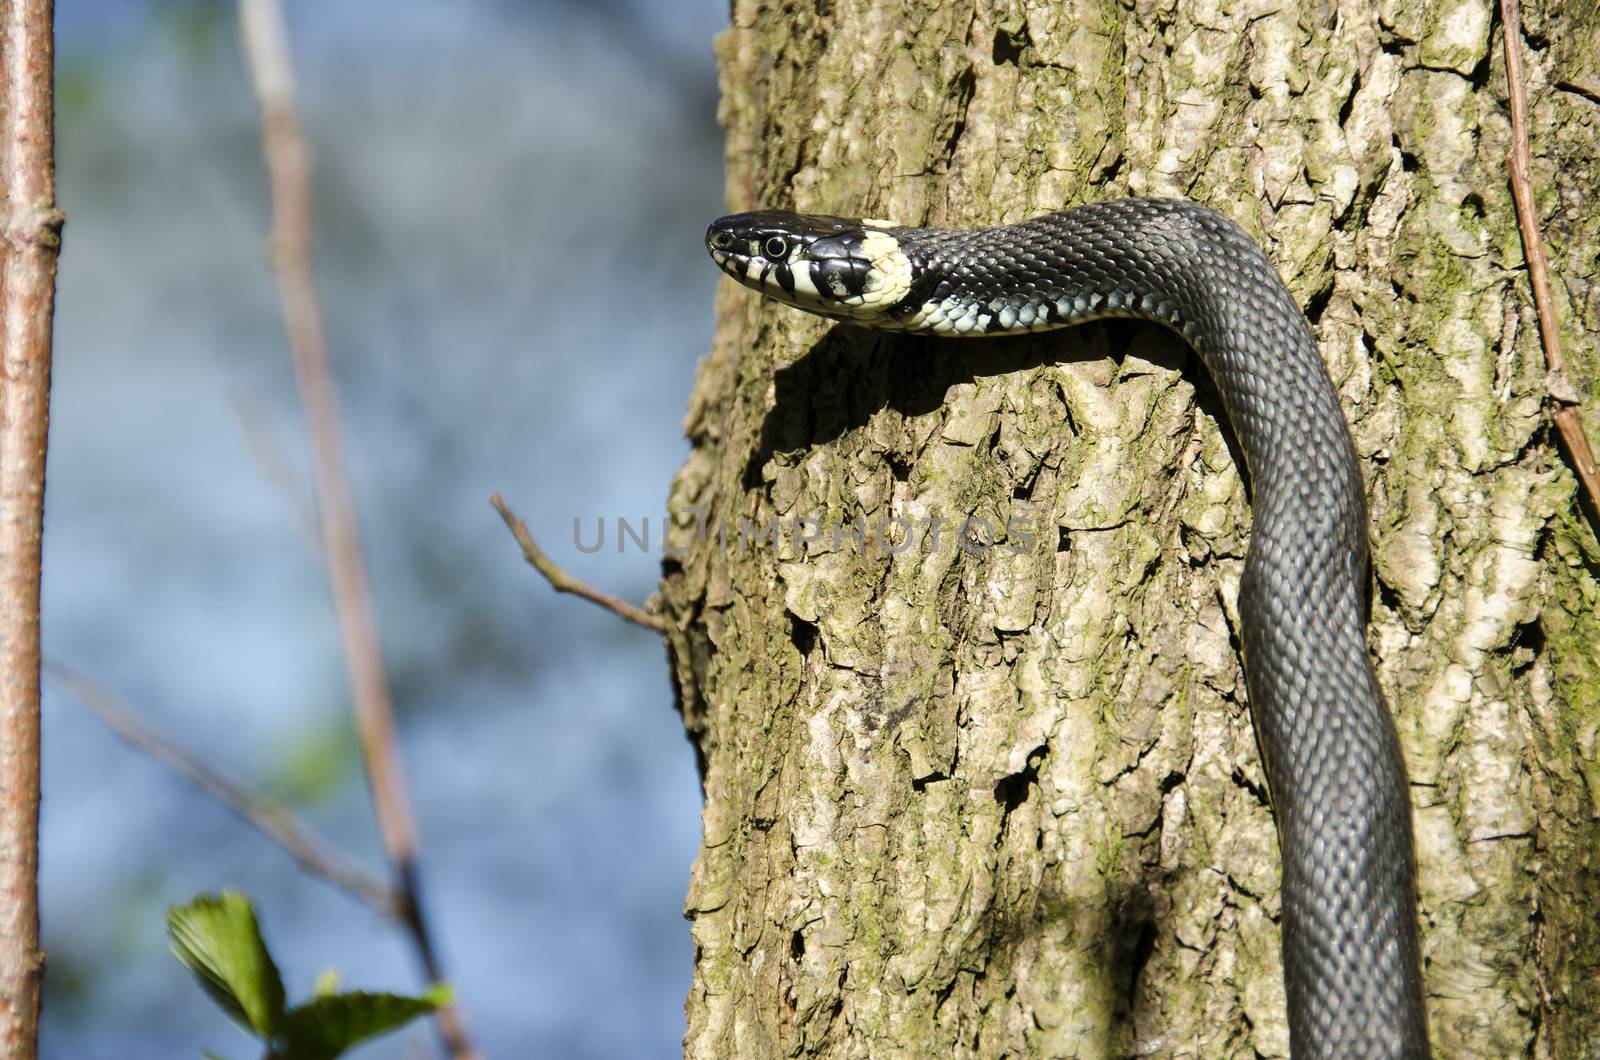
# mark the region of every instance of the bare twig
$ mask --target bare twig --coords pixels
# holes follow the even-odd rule
[[[295,110],[292,66],[280,0],[239,0],[244,52],[261,111],[263,152],[269,175],[273,222],[271,241],[282,309],[309,436],[323,547],[351,689],[364,763],[384,846],[394,867],[402,914],[428,979],[439,982],[444,976],[418,896],[418,833],[410,808],[395,737],[392,704],[367,587],[355,508],[344,466],[334,387],[328,363],[320,303],[312,268],[313,215],[309,152]],[[450,1054],[460,1060],[477,1055],[458,1011],[450,1007],[437,1012],[437,1027]]]
[[[546,555],[533,539],[526,525],[505,503],[499,494],[493,494],[490,501],[518,543],[528,564],[535,568],[556,591],[580,596],[630,622],[659,633],[664,632],[667,627],[662,619],[634,605],[596,589],[569,574]]]
[[[124,700],[85,676],[51,661],[44,668],[124,740],[166,765],[220,801],[243,820],[279,845],[310,874],[320,877],[388,919],[400,920],[400,903],[391,888],[358,865],[275,800],[246,790],[147,725]]]
[[[297,528],[313,554],[321,558],[321,543],[315,503],[307,485],[297,473],[281,447],[260,401],[242,392],[230,394],[230,401],[246,444],[264,478],[279,491],[293,514]]]
[[[53,3],[49,0],[9,0],[0,12],[0,176],[3,187],[0,240],[0,1054],[21,1060],[35,1056],[44,958],[38,943],[39,690],[40,686],[39,615],[42,530],[55,279],[62,216],[56,207],[53,147]]]
[[[1550,286],[1546,254],[1533,199],[1526,91],[1523,81],[1519,1],[1500,0],[1505,52],[1512,141],[1509,157],[1510,179],[1548,373],[1547,378],[1553,418],[1559,437],[1576,473],[1596,531],[1600,534],[1600,473],[1576,409],[1576,395],[1568,379]]]

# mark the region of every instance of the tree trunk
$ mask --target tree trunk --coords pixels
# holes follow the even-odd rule
[[[1246,493],[1215,394],[1182,341],[1155,327],[1112,322],[1022,339],[943,341],[869,333],[799,314],[724,283],[716,345],[701,367],[686,426],[694,448],[671,493],[676,522],[663,590],[684,722],[704,761],[704,840],[686,904],[697,949],[685,1047],[690,1056],[1287,1056],[1277,842],[1244,694],[1234,606],[1250,522]],[[1600,853],[1599,550],[1546,424],[1545,373],[1504,163],[1509,144],[1501,28],[1489,1],[1206,3],[984,0],[947,4],[735,0],[732,28],[719,39],[731,209],[771,206],[953,226],[999,223],[1124,193],[1188,196],[1226,213],[1261,240],[1311,319],[1365,464],[1376,570],[1371,643],[1404,747],[1414,793],[1426,990],[1438,1056],[1594,1056],[1600,1048],[1600,935],[1594,899]],[[1600,8],[1542,0],[1524,11],[1535,177],[1572,371],[1596,435],[1600,365]]]

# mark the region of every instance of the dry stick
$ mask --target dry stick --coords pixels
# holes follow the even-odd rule
[[[313,554],[322,557],[316,505],[309,489],[297,474],[277,441],[274,431],[260,402],[240,391],[230,396],[232,408],[249,451],[263,477],[280,493],[293,515],[297,529]]]
[[[40,684],[39,615],[42,531],[55,277],[62,215],[56,208],[53,148],[53,5],[51,0],[8,0],[0,17],[0,171],[4,187],[0,229],[0,1055],[21,1060],[36,1056],[43,956],[38,943],[39,696]]]
[[[552,561],[535,542],[525,523],[509,509],[499,494],[493,494],[490,501],[520,546],[526,561],[542,575],[556,591],[577,595],[612,612],[625,620],[659,633],[665,632],[666,627],[663,619],[642,609],[594,588],[571,575]]]
[[[272,211],[271,245],[283,315],[308,432],[320,518],[320,534],[350,683],[362,755],[384,846],[395,869],[402,922],[407,926],[428,980],[443,980],[440,964],[418,896],[418,832],[411,812],[396,743],[392,706],[368,592],[354,504],[344,466],[333,383],[328,363],[320,303],[312,269],[313,221],[309,153],[295,112],[292,64],[279,0],[239,0],[243,48],[261,112],[263,153],[268,170]],[[447,1007],[436,1014],[438,1030],[450,1055],[460,1060],[477,1056],[458,1011]]]
[[[1547,384],[1558,434],[1577,475],[1596,530],[1600,534],[1600,472],[1578,415],[1576,396],[1566,374],[1566,368],[1551,292],[1545,250],[1533,200],[1527,105],[1522,66],[1519,0],[1500,0],[1511,121],[1510,182],[1519,223],[1547,369]]]
[[[125,701],[82,674],[50,661],[44,668],[125,741],[161,762],[224,804],[240,818],[280,846],[309,873],[316,875],[388,919],[400,920],[402,906],[393,890],[300,820],[292,811],[277,801],[250,791],[219,773],[195,755],[177,746],[145,723]]]

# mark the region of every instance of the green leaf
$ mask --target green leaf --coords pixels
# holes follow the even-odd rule
[[[200,896],[186,905],[168,907],[167,920],[175,957],[193,973],[203,988],[231,1018],[267,1042],[278,1032],[284,1018],[285,996],[283,984],[259,930],[254,910],[248,898],[235,891],[226,891],[220,896]]]
[[[281,1056],[288,1060],[330,1060],[355,1044],[395,1029],[450,1002],[451,991],[447,985],[439,984],[417,997],[380,993],[353,992],[318,997],[289,1011],[283,1021]]]

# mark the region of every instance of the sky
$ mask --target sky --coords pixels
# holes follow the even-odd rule
[[[319,273],[350,461],[423,848],[425,896],[457,995],[490,1055],[659,1056],[678,1051],[692,952],[681,908],[698,836],[699,789],[657,637],[547,588],[526,566],[486,499],[500,491],[561,565],[605,590],[642,602],[658,578],[659,554],[578,550],[573,520],[661,518],[670,478],[688,454],[679,429],[697,360],[709,346],[716,275],[700,244],[705,225],[724,205],[711,42],[727,12],[717,0],[586,3],[289,0],[302,120],[316,156]],[[46,513],[45,653],[115,691],[153,725],[234,778],[279,797],[372,868],[382,860],[353,745],[331,605],[304,517],[308,464],[265,244],[266,188],[231,5],[211,1],[58,0],[58,162],[66,223],[61,270]],[[252,895],[293,999],[331,966],[350,988],[416,990],[412,954],[389,926],[320,881],[163,767],[117,740],[56,683],[46,683],[43,936],[50,957],[42,1054],[48,1058],[252,1056],[251,1044],[213,1008],[166,950],[164,908],[231,885]],[[368,1045],[358,1057],[430,1055],[426,1027]]]

